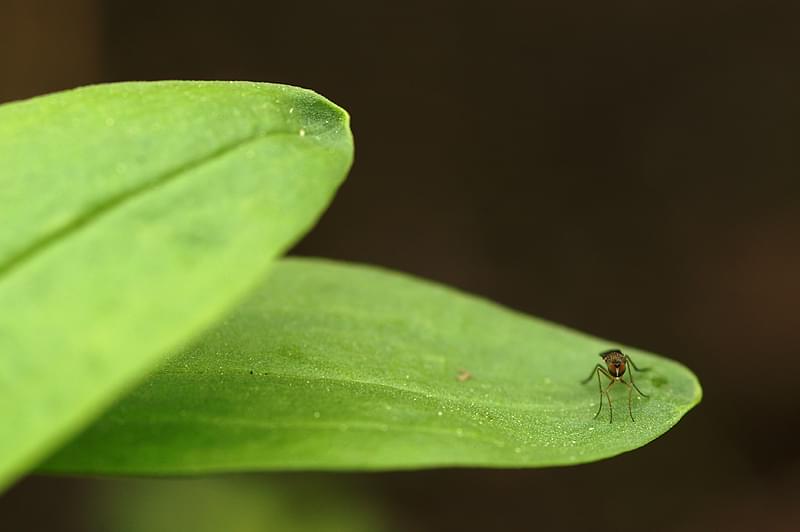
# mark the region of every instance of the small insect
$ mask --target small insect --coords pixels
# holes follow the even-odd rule
[[[471,378],[472,376],[470,372],[464,369],[460,369],[458,375],[457,374],[456,379],[460,382],[465,382]]]
[[[624,354],[618,349],[613,349],[599,353],[606,365],[605,369],[599,362],[588,378],[582,381],[582,385],[588,383],[596,372],[600,394],[600,406],[594,417],[597,418],[601,411],[603,406],[603,396],[605,396],[608,402],[610,412],[609,423],[613,422],[613,410],[610,397],[608,391],[616,382],[620,382],[624,384],[628,387],[628,398],[629,414],[632,421],[635,421],[632,414],[632,410],[631,405],[633,388],[643,397],[649,397],[636,386],[633,377],[633,372],[629,372],[630,378],[630,383],[621,377],[626,373],[626,367],[628,363],[637,371],[645,372],[650,368],[638,368],[630,357]],[[603,389],[600,376],[601,374],[607,377],[610,381],[608,385]]]

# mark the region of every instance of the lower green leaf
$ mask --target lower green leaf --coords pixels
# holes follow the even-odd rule
[[[574,464],[602,459],[640,447],[667,431],[702,398],[697,378],[679,363],[548,323],[432,283],[370,267],[339,264],[323,260],[291,259],[280,262],[266,282],[223,323],[150,377],[148,381],[44,465],[44,471],[105,474],[161,474],[274,469],[381,469],[450,466],[532,467]],[[623,385],[610,388],[615,421],[609,423],[607,404],[596,419],[600,396],[595,380],[581,384],[599,360],[597,352],[618,346],[648,372],[636,373],[636,384],[649,398],[632,395],[632,421],[628,412],[628,392]]]
[[[212,479],[113,479],[95,483],[91,512],[87,512],[85,531],[144,532],[172,531],[213,532],[247,532],[271,530],[297,532],[377,532],[387,529],[386,520],[377,501],[357,485],[329,477],[319,476],[314,478],[270,475],[265,477],[224,477]],[[312,506],[314,511],[299,511]]]

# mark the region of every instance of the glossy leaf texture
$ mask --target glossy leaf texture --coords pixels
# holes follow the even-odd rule
[[[0,486],[7,483],[81,428],[164,357],[207,327],[257,284],[273,260],[311,226],[332,197],[352,162],[352,140],[346,113],[314,92],[280,85],[239,82],[153,82],[93,86],[0,106],[0,391]]]
[[[449,288],[377,268],[306,259],[287,259],[280,261],[264,284],[223,322],[186,351],[169,362],[45,465],[44,471],[107,474],[163,474],[245,470],[335,469],[350,470],[457,466],[542,467],[595,461],[635,449],[663,434],[701,400],[701,388],[694,374],[677,362],[539,320]],[[619,346],[647,371],[636,374],[636,383],[650,398],[633,399],[634,423],[628,418],[626,389],[621,385],[611,388],[615,422],[609,423],[607,406],[596,420],[599,395],[596,380],[581,384],[600,360],[598,352]]]

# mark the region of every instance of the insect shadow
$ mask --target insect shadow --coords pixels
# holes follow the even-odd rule
[[[628,363],[632,366],[634,370],[641,372],[647,371],[651,368],[639,368],[628,355],[623,354],[620,349],[612,349],[599,354],[606,365],[605,367],[598,363],[592,371],[588,378],[582,381],[582,385],[588,383],[596,373],[600,395],[600,405],[598,410],[594,417],[597,418],[603,407],[603,395],[607,398],[610,413],[609,416],[609,423],[613,422],[613,409],[609,393],[609,389],[618,382],[625,384],[628,389],[628,400],[629,414],[632,421],[635,421],[632,414],[632,410],[631,405],[633,388],[640,395],[644,397],[649,397],[636,386],[633,376],[633,371],[629,372],[630,379],[630,383],[623,379]],[[601,374],[608,378],[610,381],[604,390],[601,380]]]

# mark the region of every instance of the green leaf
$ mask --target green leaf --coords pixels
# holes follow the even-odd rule
[[[94,86],[0,106],[0,420],[0,487],[82,427],[166,355],[206,328],[256,285],[274,258],[310,227],[331,198],[346,173],[352,159],[352,141],[345,112],[311,91],[271,84],[228,82],[157,82]]]
[[[226,476],[210,479],[107,479],[96,481],[91,500],[91,512],[87,512],[85,530],[124,532],[157,532],[161,531],[226,532],[284,531],[293,532],[377,532],[388,529],[389,516],[382,513],[380,501],[358,485],[337,477],[320,475],[316,476],[270,475],[237,477]],[[303,511],[307,507],[314,511]]]
[[[701,387],[693,374],[677,362],[579,333],[428,282],[374,268],[320,260],[281,260],[263,286],[220,325],[180,356],[173,359],[46,464],[46,472],[159,474],[264,469],[379,469],[451,466],[534,467],[582,463],[605,458],[642,446],[667,431],[701,399]],[[600,360],[596,353],[614,347],[622,347],[640,367],[652,368],[636,375],[636,383],[650,398],[633,399],[634,423],[627,416],[627,392],[622,384],[611,389],[615,422],[608,423],[608,408],[595,420],[599,396],[596,380],[581,384]]]

